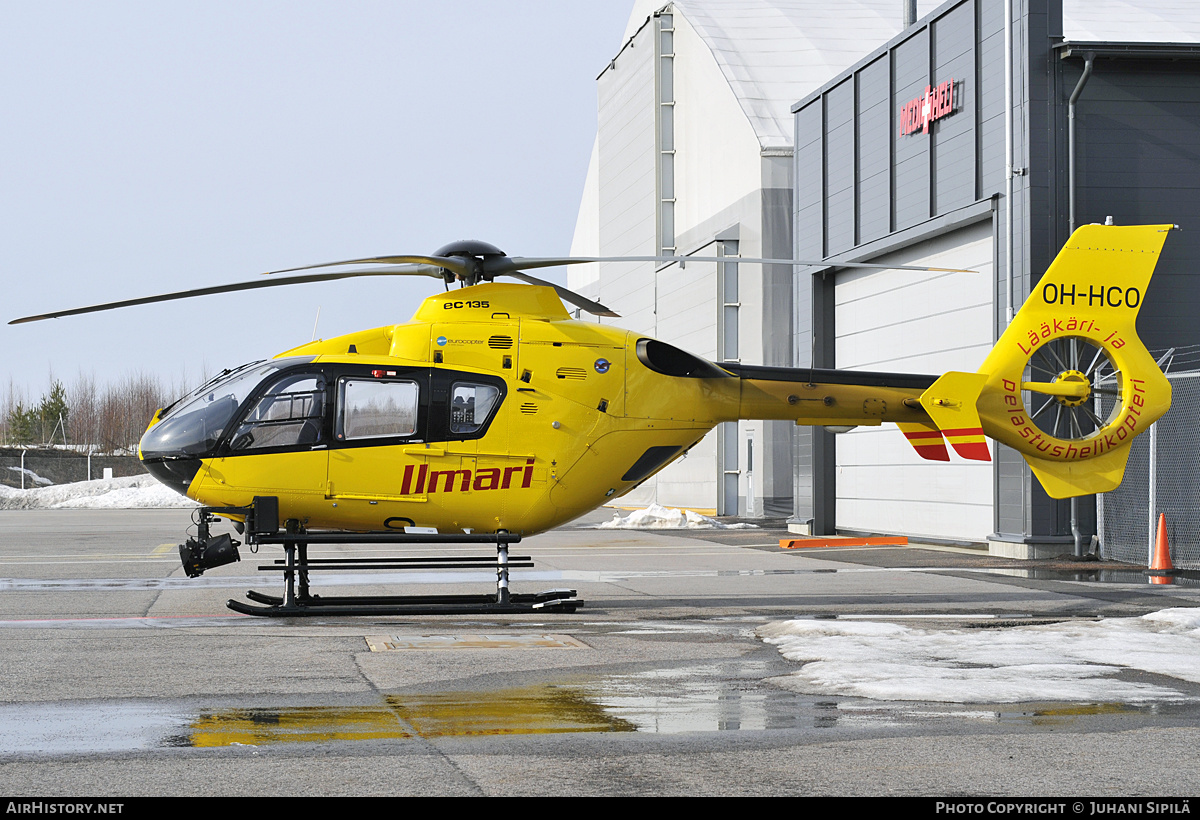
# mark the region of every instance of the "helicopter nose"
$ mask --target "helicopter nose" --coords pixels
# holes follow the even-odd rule
[[[147,460],[143,455],[143,465],[150,474],[159,482],[182,495],[187,496],[187,490],[191,485],[201,465],[201,461],[197,459],[169,459]]]

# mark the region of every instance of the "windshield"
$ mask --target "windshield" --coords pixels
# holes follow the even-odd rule
[[[176,405],[154,426],[143,435],[140,446],[143,458],[153,458],[195,456],[211,452],[241,405],[262,381],[283,368],[311,361],[311,357],[299,357],[255,363],[238,368],[214,379],[194,392],[184,401]]]

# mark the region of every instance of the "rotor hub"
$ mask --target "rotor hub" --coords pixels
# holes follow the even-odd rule
[[[478,240],[460,240],[446,244],[435,252],[435,256],[458,256],[485,257],[491,256],[504,257],[505,253],[492,244]]]
[[[452,257],[462,259],[468,269],[466,274],[443,269],[443,276],[448,285],[457,277],[466,286],[474,285],[482,281],[491,281],[494,277],[487,272],[487,261],[494,259],[503,259],[507,258],[505,253],[492,244],[478,240],[459,240],[443,246],[433,254],[440,257]]]
[[[1062,371],[1054,380],[1053,384],[1076,388],[1073,394],[1056,396],[1056,400],[1061,404],[1068,407],[1078,407],[1089,400],[1092,394],[1090,380],[1083,372],[1073,369]]]

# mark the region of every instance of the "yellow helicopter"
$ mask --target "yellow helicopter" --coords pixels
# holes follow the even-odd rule
[[[287,592],[282,599],[250,593],[273,614],[308,614],[319,600],[308,593],[306,544],[327,541],[484,541],[497,544],[501,576],[496,599],[512,605],[507,589],[508,544],[563,523],[624,494],[679,457],[722,421],[782,418],[803,425],[896,425],[923,458],[948,461],[946,442],[964,459],[991,460],[985,434],[1020,451],[1051,497],[1060,498],[1112,490],[1120,483],[1132,440],[1170,408],[1171,386],[1136,335],[1134,321],[1170,226],[1087,226],[1074,233],[977,372],[924,375],[717,364],[641,334],[572,318],[562,301],[603,317],[617,315],[600,304],[523,271],[609,258],[512,258],[480,241],[453,242],[431,255],[373,257],[273,272],[284,273],[338,266],[368,266],[212,287],[26,317],[11,324],[207,294],[360,276],[426,274],[464,287],[427,298],[409,322],[301,345],[271,359],[227,371],[154,416],[140,443],[139,458],[157,479],[204,505],[199,536],[180,548],[189,575],[239,559],[230,536],[210,537],[206,523],[217,514],[243,523],[253,543],[284,544]],[[391,597],[370,612],[449,610],[403,608]],[[626,261],[703,261],[698,257],[622,257]],[[529,605],[561,604],[570,598],[559,595]],[[362,566],[349,558],[326,568]],[[514,277],[524,284],[495,283],[498,276]],[[808,263],[739,258],[738,262]],[[445,566],[430,558],[410,566]],[[411,532],[435,527],[437,536]]]

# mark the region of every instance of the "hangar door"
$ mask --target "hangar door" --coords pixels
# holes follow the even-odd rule
[[[993,229],[990,219],[879,258],[872,262],[964,268],[979,271],[973,274],[872,270],[839,272],[835,290],[836,363],[838,368],[937,375],[950,370],[974,372],[993,344]],[[893,424],[879,427],[861,427],[837,437],[836,456],[837,527],[844,529],[983,542],[994,530],[992,463],[967,461],[952,453],[950,463],[921,460]]]

